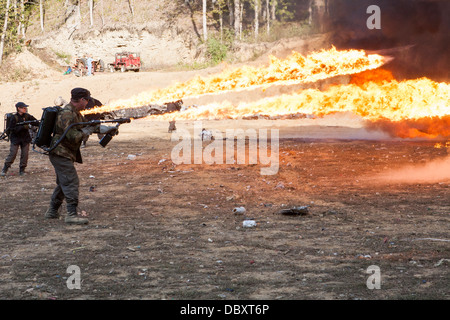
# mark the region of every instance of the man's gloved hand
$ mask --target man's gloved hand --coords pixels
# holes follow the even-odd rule
[[[85,126],[87,127],[83,127],[81,130],[83,134],[84,139],[85,138],[91,135],[95,130],[95,126]]]
[[[112,126],[100,125],[100,133],[103,134],[109,134],[113,136],[118,134],[118,128],[116,126]]]

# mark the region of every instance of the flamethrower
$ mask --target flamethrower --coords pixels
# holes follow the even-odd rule
[[[0,133],[0,141],[2,140],[9,141],[10,131],[10,117],[14,116],[13,115],[13,113],[11,113],[5,115],[5,123],[4,127],[5,127],[4,131]],[[24,125],[39,126],[40,121],[38,120],[34,120],[30,121],[25,121],[16,123],[16,125]]]
[[[104,120],[90,120],[92,121],[74,123],[68,126],[58,140],[51,146],[52,141],[55,133],[55,128],[57,116],[60,109],[59,107],[48,107],[43,109],[43,114],[40,121],[33,121],[34,123],[38,122],[39,128],[36,137],[33,142],[33,151],[43,154],[47,154],[53,150],[63,141],[70,129],[74,127],[84,128],[84,127],[100,125],[104,123],[116,123],[116,129],[122,124],[131,122],[131,118],[124,118]],[[99,142],[104,148],[110,141],[115,134],[107,133]],[[45,151],[42,152],[35,150],[35,145]],[[23,122],[17,124],[28,124]]]
[[[25,121],[16,123],[16,125],[26,125],[39,126],[40,122],[40,120],[34,120],[30,121]]]
[[[47,147],[49,146],[43,144],[42,139],[40,139],[39,132],[37,136],[33,145],[33,151],[35,145],[36,145],[45,151],[45,154],[49,153],[57,147],[60,144],[67,134],[70,129],[76,126],[81,127],[93,126],[105,123],[117,123],[115,128],[118,128],[121,124],[126,123],[130,123],[132,119],[128,118],[119,118],[121,119],[103,120],[93,120],[85,122],[74,123],[68,126],[61,136],[55,143],[52,147]],[[107,144],[112,140],[113,134],[108,133],[98,142],[102,147],[106,147]],[[51,138],[50,141],[51,143]]]

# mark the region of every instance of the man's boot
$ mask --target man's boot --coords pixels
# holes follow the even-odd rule
[[[88,224],[88,219],[86,218],[82,218],[77,215],[76,211],[74,212],[68,212],[66,216],[65,221],[68,224],[75,224],[79,225]]]
[[[6,176],[7,170],[8,172],[9,167],[8,167],[5,165],[2,170],[0,175],[2,176]]]
[[[22,176],[26,175],[25,174],[25,168],[21,167],[19,171],[19,175]]]
[[[48,219],[58,219],[60,217],[59,212],[59,206],[57,206],[52,203],[51,202],[50,206],[45,214],[45,218]]]

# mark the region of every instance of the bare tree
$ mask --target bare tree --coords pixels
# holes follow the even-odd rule
[[[255,17],[254,21],[255,31],[255,41],[259,40],[258,39],[259,29],[259,0],[254,0],[254,7]]]
[[[232,5],[230,0],[225,0],[227,1],[227,5],[229,13],[229,23],[230,27],[232,27],[234,22],[234,15],[232,9]]]
[[[239,39],[242,40],[242,36],[243,20],[244,6],[244,2],[242,1],[240,2],[239,15]]]
[[[94,25],[93,16],[93,0],[89,0],[89,7],[90,21],[90,25],[92,26]]]
[[[40,0],[39,2],[40,18],[40,23],[41,31],[44,32],[44,0]]]
[[[25,24],[24,26],[25,18],[25,11],[24,0],[20,0],[20,15],[19,26],[18,33],[21,33],[22,36],[25,37]]]
[[[100,0],[101,11],[100,18],[101,16],[102,26],[103,28],[104,24],[104,9],[103,0]]]
[[[128,0],[128,2],[129,8],[133,18],[134,18],[134,10],[132,2],[132,0]]]
[[[234,0],[234,28],[236,38],[239,34],[240,20],[240,0]]]
[[[316,28],[321,32],[324,32],[327,18],[328,10],[328,1],[326,0],[310,0],[309,3],[309,24]]]
[[[225,5],[225,0],[213,0],[213,12],[219,14],[219,20],[220,34],[220,38],[222,44],[223,38],[223,13]],[[216,10],[216,6],[217,4],[217,8]]]
[[[0,40],[0,66],[2,63],[2,61],[4,46],[6,35],[7,30],[8,26],[8,20],[10,4],[10,0],[7,0],[6,2],[5,15],[5,19],[4,23],[3,30]]]
[[[272,7],[271,8],[271,17],[272,15],[271,19],[273,20],[276,20],[276,12],[277,0],[271,0]]]
[[[207,0],[203,0],[203,37],[205,42],[206,42],[208,37],[207,32],[207,18],[206,14],[207,10]]]

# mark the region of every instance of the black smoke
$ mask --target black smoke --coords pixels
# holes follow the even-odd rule
[[[379,52],[394,57],[386,66],[398,80],[411,79],[425,76],[437,81],[448,81],[450,69],[450,1],[446,0],[328,0],[328,23],[327,28],[330,33],[330,42],[340,49],[356,48]],[[381,12],[381,29],[370,30],[366,24],[371,14],[366,12],[369,5],[377,5]]]

